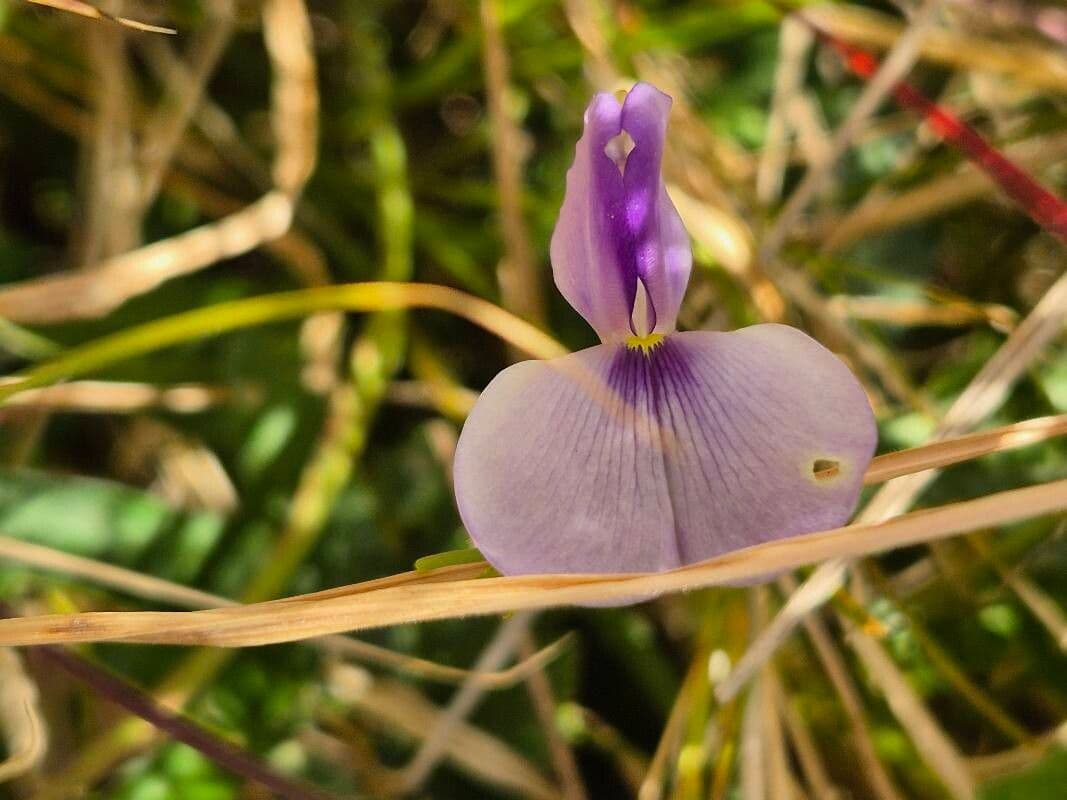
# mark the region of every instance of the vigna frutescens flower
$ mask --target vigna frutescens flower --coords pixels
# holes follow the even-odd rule
[[[778,324],[757,325],[733,332],[676,332],[675,322],[692,266],[689,239],[661,178],[661,163],[671,99],[650,85],[639,82],[621,103],[611,94],[597,94],[588,107],[550,252],[555,282],[562,294],[599,334],[602,344],[551,361],[526,361],[505,369],[486,387],[463,428],[455,456],[455,484],[460,515],[480,552],[503,574],[659,571],[766,541],[839,525],[851,514],[878,437],[863,387],[839,359],[801,331]]]

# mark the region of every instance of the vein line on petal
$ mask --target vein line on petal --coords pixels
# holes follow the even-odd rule
[[[648,357],[638,356],[628,350],[627,355],[643,372],[645,378],[646,400],[649,407],[648,422],[651,438],[654,432],[662,434],[667,428],[663,414],[672,415],[670,403],[666,401],[664,388],[656,377],[656,365],[654,361],[662,358],[667,348],[660,348],[659,352]],[[663,567],[681,566],[683,555],[682,538],[679,530],[675,499],[675,489],[668,464],[668,449],[661,436],[655,437],[659,446],[649,452],[659,453],[659,462],[667,492],[667,511],[670,517],[668,526],[672,530],[670,560]],[[661,550],[660,555],[665,561],[668,554]],[[672,442],[677,442],[677,435],[672,435]]]
[[[696,377],[694,380],[699,390],[697,394],[705,401],[710,397],[710,402],[714,402],[717,413],[705,402],[703,406],[716,421],[720,418],[729,419],[729,415],[722,406],[723,402],[715,388],[704,382],[703,378]],[[746,388],[746,399],[751,399],[751,405],[757,405],[765,415],[761,414],[764,418],[776,416],[771,414],[768,406],[763,401],[763,396],[761,392],[752,390],[752,384],[744,380],[744,378],[753,379],[745,364],[739,364],[734,370],[730,370],[732,376],[739,373]],[[769,445],[761,438],[758,446],[748,439],[744,439],[747,447],[770,473],[772,466],[764,451],[763,446],[773,447],[774,439]],[[744,463],[736,444],[725,429],[716,422],[716,427],[722,437],[733,453],[734,457],[733,463]],[[728,351],[730,348],[721,348],[717,355],[727,363],[735,360]],[[753,474],[752,478],[759,479],[760,474]],[[737,426],[733,425],[731,429],[737,432]],[[784,426],[788,428],[788,420]]]
[[[685,533],[682,529],[683,521],[678,512],[686,505],[682,502],[687,494],[685,485],[694,460],[704,482],[708,488],[715,486],[705,470],[705,464],[699,459],[691,459],[689,450],[685,447],[684,442],[695,440],[689,417],[683,409],[667,401],[667,384],[675,397],[681,397],[681,387],[682,371],[675,359],[675,345],[670,343],[656,355],[660,362],[660,381],[661,403],[665,408],[669,423],[663,418],[661,423],[670,429],[675,445],[673,449],[675,464],[681,469],[678,474],[673,470],[665,447],[663,465],[672,510],[675,552],[680,564],[686,563]],[[711,450],[716,472],[721,471],[716,454]],[[682,427],[677,418],[683,422],[688,438],[680,436]]]

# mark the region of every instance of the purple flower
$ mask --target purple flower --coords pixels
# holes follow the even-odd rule
[[[762,542],[844,524],[853,509],[878,436],[863,388],[842,362],[803,332],[778,324],[757,325],[731,333],[675,331],[675,321],[692,265],[688,236],[663,184],[660,168],[671,99],[650,85],[639,82],[621,104],[610,94],[597,94],[588,107],[550,252],[557,288],[599,334],[603,344],[551,361],[526,361],[504,370],[486,388],[464,426],[455,457],[455,486],[461,518],[484,556],[503,573],[658,571]]]

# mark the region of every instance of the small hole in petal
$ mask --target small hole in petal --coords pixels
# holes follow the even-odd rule
[[[812,471],[814,478],[818,481],[828,481],[840,475],[841,471],[841,463],[835,459],[821,458],[813,460]]]
[[[615,163],[621,173],[624,172],[627,159],[630,153],[636,146],[634,141],[626,131],[623,131],[608,141],[604,149],[605,154]]]

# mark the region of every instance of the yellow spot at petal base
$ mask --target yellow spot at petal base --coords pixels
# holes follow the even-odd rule
[[[640,350],[643,354],[647,355],[660,345],[665,338],[665,334],[657,333],[651,333],[644,336],[631,336],[626,338],[625,343],[627,348],[631,350]]]

